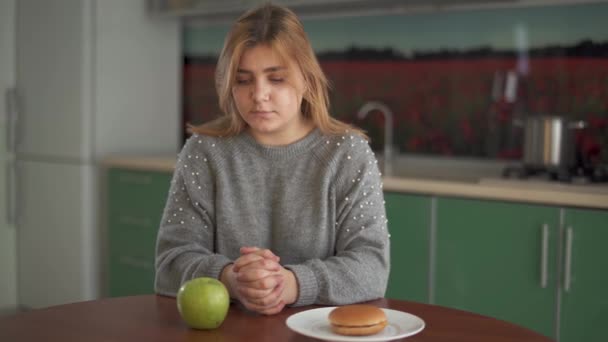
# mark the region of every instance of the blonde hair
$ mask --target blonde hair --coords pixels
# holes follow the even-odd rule
[[[189,132],[217,136],[231,136],[239,134],[246,128],[246,123],[239,114],[232,93],[232,89],[236,80],[235,76],[241,57],[245,50],[261,44],[269,46],[283,58],[289,61],[294,61],[302,74],[304,82],[304,91],[301,107],[301,112],[304,118],[308,119],[325,134],[334,135],[342,134],[346,131],[355,131],[367,138],[361,130],[331,117],[329,111],[328,81],[320,66],[301,23],[294,12],[285,7],[267,3],[243,14],[236,22],[226,37],[216,68],[215,79],[215,85],[219,100],[219,106],[223,114],[220,118],[199,126],[188,125]]]

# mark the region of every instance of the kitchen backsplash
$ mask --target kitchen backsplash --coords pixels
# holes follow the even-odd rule
[[[372,113],[363,120],[357,120],[355,112],[367,101],[382,101],[394,112],[394,147],[403,153],[497,159],[519,159],[522,153],[522,131],[513,121],[528,115],[550,114],[588,122],[588,127],[578,133],[577,141],[586,159],[608,164],[608,19],[608,3],[478,10],[392,15],[375,15],[304,20],[304,25],[322,65],[332,84],[331,97],[331,113],[336,117],[364,128],[372,139],[372,147],[378,150],[382,148],[384,120],[382,115]],[[213,78],[215,65],[228,25],[198,25],[186,26],[184,33],[183,122],[199,123],[212,119],[219,113]]]

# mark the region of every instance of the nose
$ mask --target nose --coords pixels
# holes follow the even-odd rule
[[[262,81],[257,81],[251,89],[252,93],[251,95],[254,102],[258,102],[267,101],[269,98],[270,92],[270,88],[266,83]]]

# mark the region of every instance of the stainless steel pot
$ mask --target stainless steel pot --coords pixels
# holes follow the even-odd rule
[[[582,121],[571,121],[559,116],[541,115],[527,117],[524,122],[519,121],[515,123],[523,125],[524,131],[523,164],[530,167],[549,169],[568,168],[576,166],[577,158],[576,157],[577,150],[575,142],[575,130],[586,127],[586,123]]]

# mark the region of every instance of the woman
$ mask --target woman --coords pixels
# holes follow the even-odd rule
[[[189,138],[179,156],[158,235],[156,259],[156,292],[174,296],[183,282],[202,276],[220,279],[226,286],[232,298],[238,300],[248,309],[264,314],[277,314],[287,305],[329,304],[338,305],[369,300],[384,296],[389,272],[389,242],[380,175],[375,158],[363,134],[356,129],[329,116],[327,82],[300,22],[293,12],[283,7],[268,4],[243,14],[228,33],[216,69],[216,87],[224,116],[206,125],[190,128],[194,135]]]

